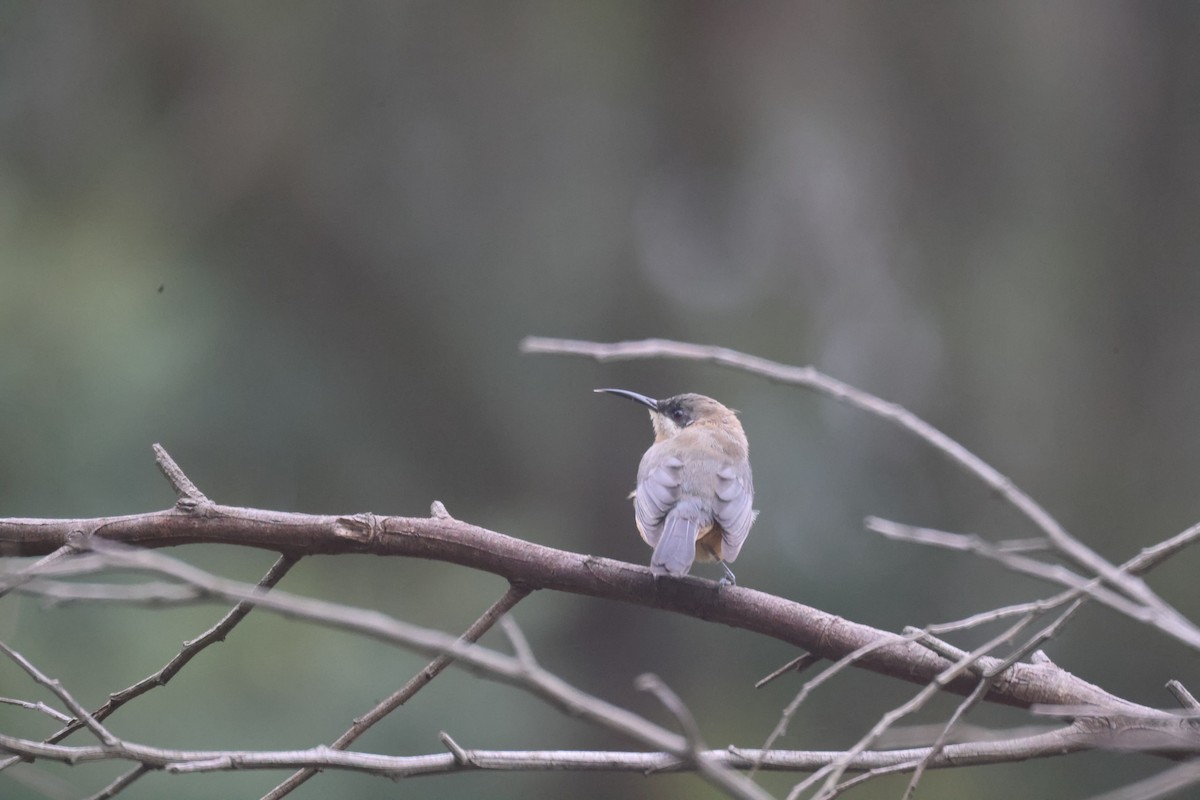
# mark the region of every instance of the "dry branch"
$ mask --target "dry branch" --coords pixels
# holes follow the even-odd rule
[[[82,532],[108,541],[151,548],[200,543],[232,544],[277,551],[290,556],[356,553],[439,560],[496,574],[518,586],[567,592],[672,611],[772,637],[826,659],[835,660],[873,644],[855,665],[923,686],[952,664],[902,637],[789,600],[740,586],[723,586],[695,576],[669,581],[656,580],[647,567],[538,545],[447,517],[323,516],[205,504],[193,511],[176,508],[143,514],[93,519],[0,519],[0,553],[33,556],[56,551]],[[992,688],[987,699],[1024,708],[1036,703],[1055,705],[1119,705],[1125,702],[1053,666],[1018,664]],[[976,681],[964,675],[945,687],[961,694],[971,693]]]
[[[397,778],[477,770],[507,771],[594,770],[652,773],[690,770],[686,760],[667,753],[631,751],[479,750],[446,745],[449,752],[409,756],[392,756],[337,750],[324,746],[292,751],[215,751],[157,748],[124,741],[116,750],[96,745],[75,746],[55,745],[0,734],[0,746],[33,758],[75,763],[113,760],[130,761],[180,774],[241,769],[343,769]],[[935,768],[959,767],[1005,763],[1090,749],[1094,744],[1089,734],[1071,726],[1036,735],[984,742],[947,745],[929,764]],[[765,754],[753,749],[717,749],[698,754],[710,762],[730,769],[747,770],[761,757],[761,769],[768,771],[812,771],[842,756],[841,751],[808,751],[776,750]],[[852,772],[913,763],[929,752],[927,748],[902,749],[859,753],[847,767]]]

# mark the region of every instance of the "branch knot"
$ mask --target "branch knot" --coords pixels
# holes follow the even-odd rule
[[[369,544],[377,538],[382,530],[378,516],[370,512],[365,512],[347,517],[343,516],[337,518],[334,532],[336,536],[365,544]]]

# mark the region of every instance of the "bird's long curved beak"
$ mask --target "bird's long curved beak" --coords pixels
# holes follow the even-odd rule
[[[609,393],[627,398],[644,405],[654,411],[658,411],[658,401],[647,396],[628,390],[608,388],[596,389],[594,391],[598,393]]]

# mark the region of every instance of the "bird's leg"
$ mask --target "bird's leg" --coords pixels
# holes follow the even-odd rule
[[[718,582],[722,585],[736,585],[736,577],[727,564],[723,559],[719,557],[712,547],[707,544],[702,544],[708,553],[717,561],[725,572],[725,576]]]

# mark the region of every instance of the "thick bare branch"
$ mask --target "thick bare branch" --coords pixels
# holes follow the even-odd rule
[[[433,559],[494,573],[519,586],[555,590],[663,609],[766,635],[833,662],[866,646],[868,652],[854,662],[857,666],[919,684],[927,683],[949,665],[923,647],[892,634],[797,603],[740,586],[724,586],[695,576],[657,582],[647,567],[541,546],[450,518],[307,515],[209,504],[198,514],[176,509],[117,517],[72,520],[0,519],[0,550],[29,556],[56,551],[73,532],[88,531],[101,540],[157,548],[193,543],[225,543],[273,550],[292,555],[358,553]],[[1008,682],[998,683],[987,699],[1021,707],[1033,704],[1112,704],[1116,699],[1082,680],[1043,682],[1039,665],[1018,664]],[[971,679],[952,682],[947,688],[965,695],[975,687]]]

